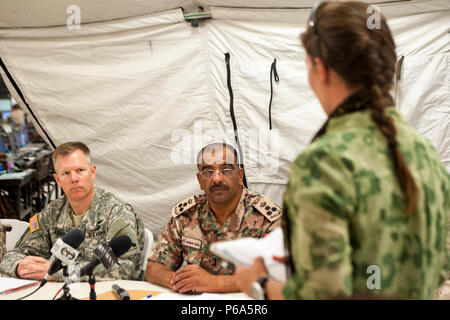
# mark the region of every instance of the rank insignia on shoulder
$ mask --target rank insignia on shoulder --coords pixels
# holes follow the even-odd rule
[[[32,233],[37,230],[39,229],[38,214],[36,214],[32,217],[31,217],[29,221],[30,233]]]
[[[194,196],[192,196],[180,202],[174,206],[172,208],[172,216],[175,217],[185,212],[196,205],[197,204]]]
[[[262,198],[256,199],[252,202],[254,208],[267,218],[268,220],[272,222],[277,220],[278,219],[282,216],[282,211],[280,207],[275,204],[265,197],[260,197]]]

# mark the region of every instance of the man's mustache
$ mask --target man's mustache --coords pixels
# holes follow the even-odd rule
[[[220,183],[212,185],[209,189],[211,192],[215,190],[213,189],[223,189],[228,190],[228,187],[222,183]]]

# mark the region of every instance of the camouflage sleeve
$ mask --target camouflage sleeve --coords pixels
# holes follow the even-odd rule
[[[51,206],[45,208],[38,215],[39,228],[31,233],[29,228],[26,230],[18,241],[15,248],[7,252],[4,256],[0,264],[0,272],[11,277],[17,277],[16,270],[18,263],[27,256],[39,256],[50,260],[51,241],[47,227],[48,223],[48,219],[52,212]]]
[[[142,222],[135,212],[132,206],[127,204],[118,204],[113,207],[111,211],[106,239],[107,242],[120,235],[126,235],[130,237],[131,241],[135,246],[131,247],[129,251],[119,257],[117,262],[110,268],[106,270],[102,264],[101,264],[94,269],[94,274],[97,281],[105,281],[114,279],[139,280],[141,264],[141,258],[144,242],[144,227]],[[81,268],[92,260],[88,257],[84,257],[80,255],[78,261]],[[65,281],[61,272],[55,273],[55,281]],[[87,281],[89,277],[82,277],[81,281]]]
[[[352,295],[352,275],[351,252],[348,227],[348,220],[353,209],[356,197],[351,173],[346,162],[323,152],[318,151],[300,155],[293,164],[290,179],[285,195],[285,201],[289,218],[290,240],[291,247],[290,251],[295,269],[293,275],[287,282],[283,290],[284,296],[289,299],[324,299],[331,298],[339,294]]]
[[[0,221],[0,263],[2,260],[3,255],[6,253],[6,232],[3,225],[2,225]]]
[[[181,242],[177,228],[176,223],[177,218],[171,217],[171,218],[164,231],[160,235],[157,243],[150,255],[149,260],[150,261],[158,263],[165,265],[169,267],[174,271],[178,269],[182,263],[182,249]]]

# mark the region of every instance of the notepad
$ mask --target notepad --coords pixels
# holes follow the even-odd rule
[[[0,278],[0,295],[6,294],[22,290],[36,285],[40,282],[35,280],[31,280],[12,278]]]
[[[238,265],[247,266],[252,265],[254,258],[261,256],[264,260],[265,264],[270,276],[277,281],[285,282],[287,269],[285,264],[273,260],[273,256],[286,256],[286,252],[284,244],[283,232],[280,226],[274,230],[265,237],[260,239],[250,238],[242,238],[234,240],[216,242],[211,245],[211,251],[226,260]]]

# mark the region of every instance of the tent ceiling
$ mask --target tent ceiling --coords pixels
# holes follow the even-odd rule
[[[114,20],[119,19],[140,16],[177,8],[183,8],[185,13],[197,12],[200,6],[207,10],[211,7],[244,8],[311,8],[318,0],[281,0],[277,1],[269,0],[248,0],[244,2],[236,0],[207,0],[203,1],[187,0],[129,0],[125,1],[121,0],[104,0],[100,1],[84,0],[17,0],[13,1],[0,1],[0,28],[20,28],[39,27],[60,26],[65,25],[67,20],[72,12],[67,13],[68,8],[72,5],[77,5],[80,9],[81,24]],[[366,0],[366,2],[373,3],[389,3],[394,1],[388,1]]]

